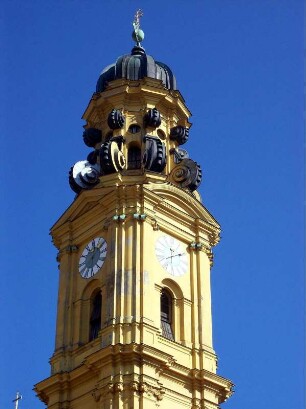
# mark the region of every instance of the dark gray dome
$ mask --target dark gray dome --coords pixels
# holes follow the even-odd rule
[[[108,66],[103,70],[98,80],[96,88],[96,92],[101,92],[105,90],[108,82],[118,79],[138,80],[147,77],[163,80],[162,81],[167,89],[176,90],[176,80],[170,68],[166,64],[156,61],[149,55],[147,55],[142,47],[137,45],[132,50],[131,54],[121,56],[117,59],[116,63]]]

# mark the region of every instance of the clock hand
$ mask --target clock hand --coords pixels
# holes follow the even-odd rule
[[[167,259],[171,258],[171,259],[177,256],[181,256],[184,254],[180,253],[178,253],[174,255],[171,255],[162,259],[161,260],[161,261]]]
[[[105,242],[105,241],[102,240],[98,242],[96,246],[96,248],[101,248]]]
[[[172,253],[171,255],[166,257],[160,258],[159,257],[159,261],[162,261],[173,257]],[[174,250],[169,249],[172,251]]]

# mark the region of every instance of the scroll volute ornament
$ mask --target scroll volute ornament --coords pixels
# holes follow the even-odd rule
[[[156,128],[160,126],[161,124],[161,116],[159,111],[155,108],[148,110],[144,117],[144,123],[145,127],[149,127]]]
[[[70,169],[69,174],[69,183],[72,190],[76,193],[80,193],[82,189],[89,189],[96,185],[99,181],[100,170],[100,166],[97,164],[91,164],[87,160],[83,161],[79,161]]]
[[[120,150],[117,142],[113,140],[114,141],[109,141],[102,144],[100,150],[100,160],[101,172],[104,174],[108,174],[122,171],[126,166],[126,161],[124,156],[121,150]]]
[[[199,186],[201,182],[202,178],[202,172],[200,166],[194,161],[190,159],[183,159],[180,163],[173,168],[169,176],[169,181],[174,184],[178,185],[183,188],[188,188],[192,191],[196,190]]]

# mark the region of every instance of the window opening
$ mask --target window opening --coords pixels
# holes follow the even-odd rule
[[[174,341],[173,331],[171,326],[172,322],[172,298],[170,294],[166,291],[162,289],[161,298],[161,323],[162,335],[166,338],[171,340]]]
[[[132,124],[131,126],[130,124],[128,131],[133,134],[135,134],[139,132],[140,132],[141,128],[138,124]]]
[[[141,168],[141,150],[139,147],[135,146],[131,146],[128,150],[128,169],[137,169]]]
[[[102,298],[100,293],[99,293],[93,298],[92,303],[92,310],[90,320],[90,326],[89,341],[91,341],[94,339],[96,339],[101,328],[101,314]]]

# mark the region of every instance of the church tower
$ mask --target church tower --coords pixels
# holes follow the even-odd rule
[[[147,54],[141,43],[145,36],[139,25],[140,11],[135,16],[133,37],[135,44],[130,54],[119,57],[115,63],[106,67],[99,77],[96,89],[83,115],[85,122],[83,137],[84,143],[91,149],[86,160],[79,161],[70,169],[69,182],[76,195],[75,199],[51,229],[53,241],[58,250],[59,284],[55,350],[51,360],[51,376],[34,386],[36,393],[49,409],[197,409],[217,409],[232,393],[232,382],[216,374],[217,360],[212,341],[212,329],[210,272],[212,264],[212,249],[219,241],[220,225],[204,206],[197,191],[202,175],[200,167],[181,146],[188,140],[191,115],[176,85],[176,80],[170,68]]]

